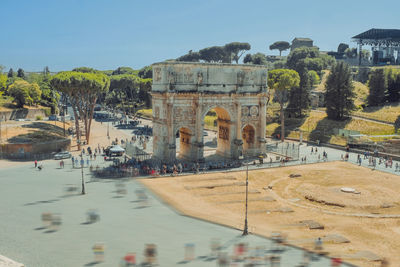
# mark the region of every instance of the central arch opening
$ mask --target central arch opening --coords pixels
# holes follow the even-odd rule
[[[218,107],[214,107],[207,112],[204,118],[203,141],[204,145],[203,156],[207,161],[211,161],[220,157],[231,157],[231,143],[232,137],[231,122],[231,118],[228,112],[224,108]]]

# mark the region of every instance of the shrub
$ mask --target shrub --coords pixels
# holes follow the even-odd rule
[[[40,121],[41,120],[43,119],[42,116],[38,115],[36,116],[36,120]]]

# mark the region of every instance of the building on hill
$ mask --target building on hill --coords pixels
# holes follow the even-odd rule
[[[297,37],[292,40],[291,49],[291,51],[297,48],[302,47],[313,47],[313,40],[309,38],[301,38]]]
[[[325,94],[326,92],[314,90],[312,90],[310,94],[310,101],[311,107],[315,109],[319,107],[325,107]]]
[[[359,50],[358,57],[359,65],[362,65],[362,60],[361,53],[363,45],[370,45],[372,48],[372,64],[375,65],[400,65],[400,29],[377,29],[373,28],[369,30],[359,34],[352,37],[352,40],[356,42],[359,46]]]

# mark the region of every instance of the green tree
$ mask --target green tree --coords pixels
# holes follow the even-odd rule
[[[347,48],[344,52],[347,58],[356,58],[358,53],[357,52],[357,48]]]
[[[281,56],[282,51],[284,51],[290,48],[290,43],[285,41],[278,41],[276,42],[275,42],[269,46],[269,49],[272,50],[279,50],[279,56]]]
[[[368,83],[369,90],[369,94],[367,99],[368,105],[373,106],[379,106],[384,104],[385,100],[385,93],[387,86],[387,81],[383,69],[376,69],[370,73],[370,75]]]
[[[20,67],[17,71],[17,77],[22,78],[20,79],[25,79],[25,73],[23,69],[21,68]]]
[[[396,69],[397,70],[395,70],[391,68],[386,71],[387,86],[387,90],[385,92],[385,97],[387,102],[391,102],[391,103],[400,101],[400,71]]]
[[[147,66],[143,67],[143,68],[139,70],[138,75],[140,78],[145,79],[152,78],[152,66]]]
[[[51,88],[50,81],[51,76],[49,71],[48,68],[44,68],[44,70],[40,73],[29,73],[26,78],[26,80],[30,83],[37,83],[41,89],[40,104],[51,108],[51,112],[52,114],[56,114],[57,113],[57,109],[60,98],[60,94],[56,91]]]
[[[139,72],[129,67],[119,67],[111,73],[113,74],[111,75],[117,75],[126,74],[137,75],[138,73]]]
[[[346,118],[351,112],[355,108],[354,103],[355,94],[354,91],[354,87],[352,83],[351,72],[349,66],[343,62],[339,62],[331,70],[331,72],[327,79],[326,84],[326,92],[325,96],[326,112],[329,119],[342,120]]]
[[[265,65],[267,64],[267,60],[265,54],[261,53],[257,53],[252,55],[251,54],[247,54],[244,58],[243,62],[246,64],[246,63],[258,65]]]
[[[287,108],[287,110],[292,112],[295,117],[302,117],[305,111],[309,109],[310,105],[310,93],[312,89],[312,81],[307,69],[307,68],[303,67],[298,69],[297,71],[299,75],[300,79],[299,85],[291,89],[289,93],[289,102]]]
[[[198,52],[192,52],[192,50],[190,50],[189,53],[182,56],[176,59],[177,61],[190,62],[199,62],[200,60],[200,53]]]
[[[101,73],[101,72],[95,69],[88,67],[77,67],[79,68],[74,68],[72,71],[84,73]]]
[[[128,109],[126,106],[127,103],[133,105],[138,103],[138,97],[140,85],[140,79],[137,75],[123,74],[121,75],[114,75],[110,77],[110,90],[115,92],[119,97],[119,101],[122,105],[122,109],[128,114]]]
[[[40,103],[41,97],[42,92],[38,84],[37,83],[33,83],[29,85],[28,91],[30,103],[28,104],[32,105],[36,105]]]
[[[8,74],[8,78],[13,78],[15,76],[14,72],[12,68],[10,68]]]
[[[151,107],[151,95],[152,79],[148,78],[149,79],[141,79],[140,82],[139,97],[140,103],[144,105],[144,107],[149,108]]]
[[[312,47],[301,47],[295,49],[290,52],[287,59],[287,67],[297,71],[300,77],[300,82],[298,87],[293,88],[290,92],[288,109],[292,110],[296,114],[294,115],[298,117],[303,115],[305,110],[309,109],[310,103],[310,94],[312,87],[312,82],[308,73],[311,69],[312,70],[316,71],[318,75],[321,75],[322,69],[325,69],[334,64],[335,61],[334,58],[328,55],[320,54],[318,48]]]
[[[86,141],[89,145],[90,137],[91,123],[93,118],[94,106],[99,95],[104,92],[108,91],[110,84],[110,79],[105,74],[98,72],[99,73],[87,72],[67,71],[65,72],[61,72],[53,76],[50,81],[52,87],[66,95],[71,103],[75,118],[75,123],[77,138],[79,141],[80,139],[79,123],[78,118],[82,120],[84,124]],[[80,144],[78,148],[80,149]]]
[[[27,82],[23,80],[18,80],[9,86],[8,91],[9,95],[13,97],[17,107],[21,108],[30,101],[29,96],[29,90],[30,84]]]
[[[225,48],[226,53],[230,55],[230,61],[229,63],[233,60],[238,64],[240,57],[247,51],[251,49],[251,45],[249,43],[245,42],[234,42],[226,44],[225,44],[224,48]]]
[[[215,62],[230,63],[230,56],[227,52],[224,47],[220,46],[211,46],[213,47],[208,47],[200,50],[199,53],[200,55],[200,59],[205,61],[206,62]]]
[[[349,45],[344,43],[340,43],[337,49],[337,52],[343,54],[348,47],[349,49]]]
[[[0,96],[4,94],[6,92],[7,84],[7,75],[3,74],[0,74]]]
[[[320,82],[320,78],[316,71],[312,70],[308,71],[309,78],[313,86],[314,85],[318,85]]]
[[[245,64],[249,63],[250,65],[252,62],[252,56],[249,52],[249,54],[246,54],[243,60],[244,65]]]
[[[267,63],[266,57],[265,54],[261,53],[257,53],[252,55],[252,63],[256,65],[266,65]]]
[[[281,131],[281,140],[284,141],[285,132],[284,115],[284,105],[288,99],[288,91],[293,88],[299,86],[300,79],[299,75],[296,71],[288,69],[276,69],[268,72],[268,76],[267,83],[269,88],[274,89],[274,95],[275,95],[274,99],[279,102],[280,106]]]

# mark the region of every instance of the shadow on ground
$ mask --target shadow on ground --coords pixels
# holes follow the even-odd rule
[[[316,126],[314,130],[310,132],[309,139],[310,141],[314,141],[319,140],[326,143],[330,141],[331,138],[334,133],[334,129],[343,129],[345,128],[347,124],[351,122],[351,118],[349,118],[345,120],[339,121],[331,120],[326,117],[325,118],[319,121]]]
[[[286,118],[285,116],[285,136],[287,137],[290,133],[291,132],[296,130],[302,125],[303,125],[307,117],[302,117],[296,118],[290,117],[292,118]],[[281,126],[278,126],[271,135],[271,136],[275,137],[278,135],[276,134],[281,134]]]

